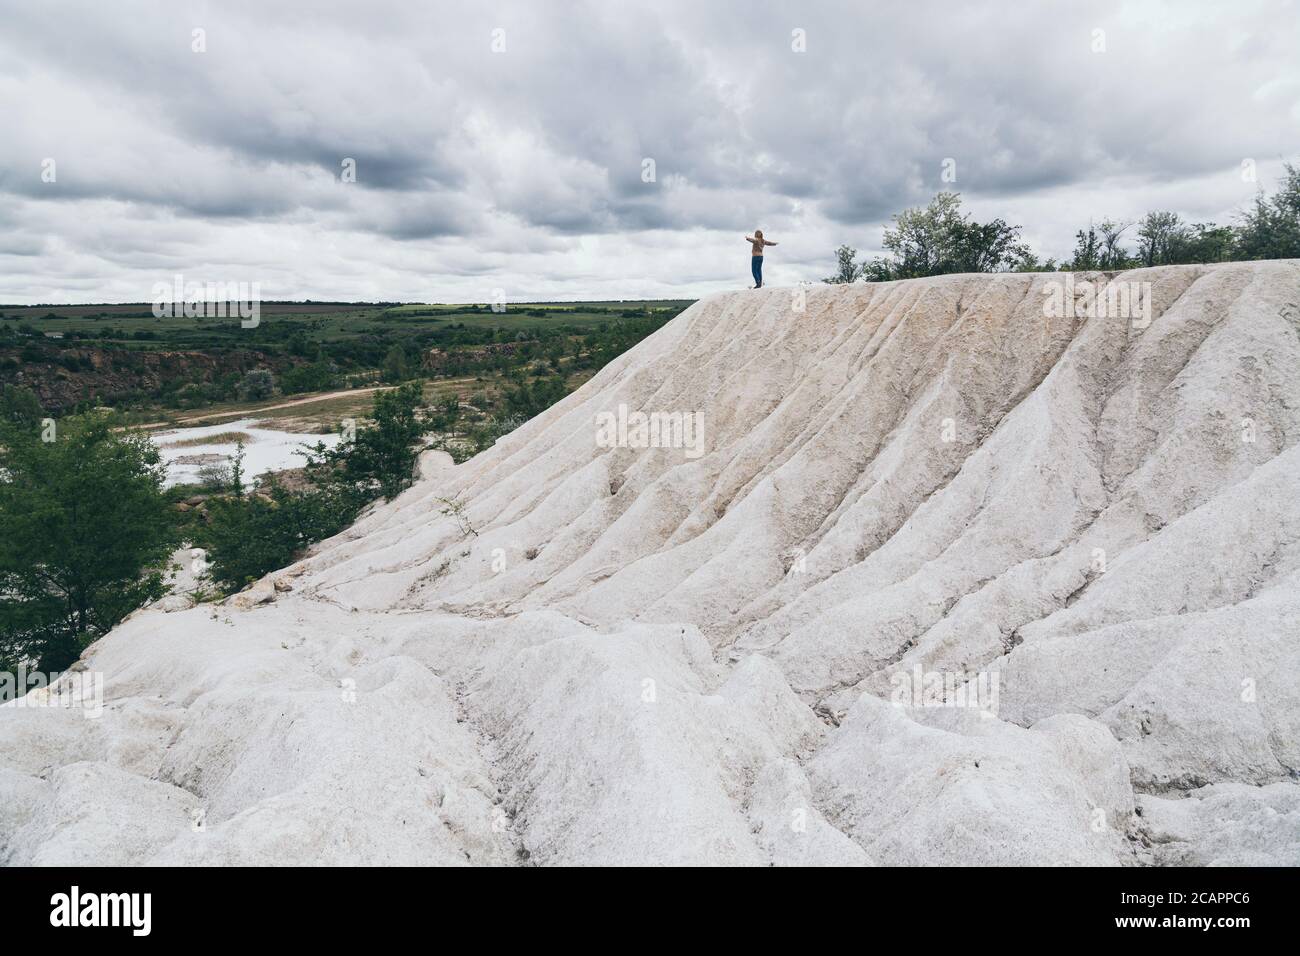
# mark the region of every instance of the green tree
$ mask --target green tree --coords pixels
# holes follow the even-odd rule
[[[1238,233],[1230,226],[1221,226],[1211,223],[1194,223],[1187,234],[1180,250],[1178,262],[1209,263],[1229,261],[1237,258]]]
[[[333,489],[356,502],[358,508],[378,496],[391,499],[412,482],[418,454],[416,445],[426,429],[417,413],[423,392],[419,383],[408,383],[397,388],[375,393],[370,424],[358,429],[354,441],[327,449],[321,444],[316,445],[307,462],[307,476],[316,485]]]
[[[837,266],[835,274],[822,280],[826,284],[848,284],[856,281],[863,276],[863,266],[856,262],[857,250],[847,245],[842,245],[836,250]]]
[[[1100,268],[1100,262],[1101,240],[1095,226],[1090,223],[1088,229],[1076,231],[1076,245],[1069,264],[1070,271],[1090,271]]]
[[[1122,236],[1133,223],[1117,222],[1107,219],[1100,224],[1100,246],[1097,267],[1103,270],[1112,271],[1129,268],[1132,264],[1131,257],[1121,244]]]
[[[425,428],[417,413],[422,391],[418,384],[411,383],[375,395],[371,422],[358,430],[354,440],[328,449],[320,442],[307,453],[306,472],[310,487],[295,492],[273,482],[265,492],[211,499],[208,504],[209,522],[200,533],[200,541],[207,550],[212,580],[232,591],[292,562],[308,545],[345,529],[364,506],[379,496],[391,499],[412,483],[420,439]]]
[[[235,454],[230,457],[229,472],[229,488],[234,497],[242,497],[245,491],[244,478],[245,473],[244,462],[246,455],[244,442],[240,439],[236,444]]]
[[[199,530],[199,540],[206,549],[210,578],[228,591],[237,590],[270,572],[288,566],[310,544],[335,534],[348,525],[355,516],[354,502],[339,499],[337,493],[322,489],[293,492],[273,481],[264,497],[258,494],[210,499],[208,503],[208,523]]]
[[[44,413],[36,394],[29,388],[5,384],[0,395],[0,417],[11,423],[34,429]]]
[[[42,671],[66,669],[89,643],[108,631],[134,609],[165,594],[164,575],[170,555],[180,543],[162,489],[164,473],[156,447],[142,434],[115,430],[111,417],[95,413],[62,419],[54,429],[0,420],[0,602],[0,659],[10,666],[27,660]]]
[[[1180,261],[1179,255],[1188,237],[1188,229],[1177,214],[1169,211],[1153,211],[1146,214],[1139,224],[1138,235],[1139,239],[1137,256],[1142,265],[1149,267],[1170,264]]]
[[[237,385],[236,390],[238,398],[242,401],[254,401],[261,400],[271,397],[274,393],[275,383],[273,375],[268,369],[258,368],[249,371]]]
[[[437,406],[429,420],[430,430],[444,432],[454,432],[461,415],[459,398],[454,394],[445,398]]]
[[[399,344],[394,344],[388,351],[384,360],[383,373],[385,381],[396,383],[405,381],[410,378],[410,365],[405,348]]]
[[[1090,223],[1087,230],[1079,230],[1076,234],[1076,245],[1070,261],[1062,265],[1071,271],[1116,270],[1128,268],[1131,264],[1131,258],[1121,244],[1122,236],[1132,224],[1105,219],[1098,225]]]
[[[308,364],[293,367],[282,372],[280,382],[282,391],[286,394],[296,394],[313,391],[324,391],[337,385],[338,377],[338,367],[330,361],[324,360]]]
[[[1243,215],[1238,232],[1238,257],[1246,259],[1300,258],[1300,167],[1286,163],[1286,176],[1276,193],[1270,197],[1265,197],[1262,191],[1257,196],[1251,209]]]
[[[564,397],[568,393],[563,377],[554,376],[538,379],[507,390],[504,397],[506,410],[510,414],[525,421],[539,414]]]
[[[865,266],[865,277],[872,281],[911,278],[955,273],[1007,271],[1021,267],[1034,258],[1028,247],[1019,241],[1021,227],[1009,225],[1001,217],[986,223],[974,222],[969,215],[962,213],[960,194],[941,191],[926,207],[909,209],[892,217],[894,226],[886,228],[883,245],[893,258],[876,258]]]

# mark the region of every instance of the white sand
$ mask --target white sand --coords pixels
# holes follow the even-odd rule
[[[700,302],[560,403],[461,467],[429,455],[419,484],[290,568],[223,607],[141,612],[87,652],[87,668],[105,676],[105,714],[93,721],[74,711],[0,708],[0,860],[12,863],[837,863],[1300,864],[1300,261],[1135,270],[1122,279],[1153,284],[1154,316],[1148,328],[1121,319],[1044,317],[1044,275],[965,276],[809,290],[805,312],[783,288],[723,295]],[[704,415],[704,453],[598,445],[597,417],[618,408]],[[978,706],[933,706],[966,679],[961,698]]]

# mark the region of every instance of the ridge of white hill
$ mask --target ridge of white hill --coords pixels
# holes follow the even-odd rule
[[[1300,262],[1286,260],[1073,275],[1079,314],[1046,314],[1063,274],[960,275],[890,283],[725,293],[699,302],[550,409],[460,467],[428,455],[420,482],[290,568],[221,607],[140,612],[86,652],[82,667],[104,677],[104,715],[38,707],[0,707],[0,862],[657,863],[1090,863],[1300,863],[1300,277]],[[601,423],[640,412],[703,425],[698,448],[608,446]],[[1108,282],[1148,284],[1150,315],[1127,318],[1088,314],[1083,289]]]

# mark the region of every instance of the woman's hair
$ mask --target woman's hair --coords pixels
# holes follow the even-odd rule
[[[763,234],[761,229],[756,229],[753,234],[757,237],[762,237]]]

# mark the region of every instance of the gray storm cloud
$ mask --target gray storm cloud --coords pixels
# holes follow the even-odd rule
[[[889,215],[946,187],[961,190],[975,212],[1019,221],[1044,254],[1064,255],[1088,216],[1131,216],[1158,205],[1197,219],[1227,218],[1299,150],[1300,80],[1294,49],[1295,3],[1023,4],[793,5],[758,3],[567,4],[409,3],[0,3],[0,103],[5,131],[0,147],[0,301],[140,301],[168,269],[261,281],[268,297],[485,300],[496,287],[516,298],[699,294],[745,282],[744,234],[757,226],[784,239],[768,275],[773,284],[824,276],[838,242],[874,249]],[[1238,170],[1244,157],[1259,162],[1260,184],[1243,183]],[[941,182],[941,163],[954,159],[957,182]]]

